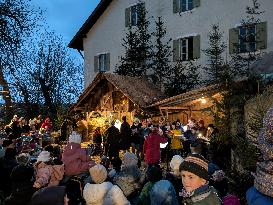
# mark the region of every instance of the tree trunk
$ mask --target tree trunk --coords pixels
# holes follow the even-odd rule
[[[5,102],[5,114],[4,118],[5,122],[7,122],[11,120],[13,114],[13,110],[11,97],[9,87],[7,82],[4,76],[3,68],[1,62],[0,63],[0,85],[1,85],[3,89],[0,93],[3,97],[3,99]]]

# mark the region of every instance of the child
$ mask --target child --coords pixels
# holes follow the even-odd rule
[[[62,180],[64,173],[64,164],[60,165],[52,165],[52,160],[48,151],[42,151],[39,155],[37,159],[37,161],[34,165],[34,167],[36,175],[36,179],[33,186],[34,187],[39,189],[43,187],[52,186],[58,186],[60,181],[61,180]]]
[[[184,188],[180,194],[183,198],[182,204],[189,205],[197,205],[201,204],[206,205],[221,205],[220,199],[218,197],[214,188],[209,186],[208,181],[208,163],[202,155],[196,154],[191,154],[180,164],[179,170],[181,174],[182,182]]]
[[[87,183],[84,188],[83,192],[83,196],[85,200],[87,205],[100,205],[104,204],[111,205],[129,205],[130,203],[126,198],[123,193],[121,189],[118,186],[114,185],[110,182],[105,182],[105,181],[107,177],[107,172],[106,168],[102,165],[98,164],[89,169],[89,171],[90,175],[94,184],[91,184]]]
[[[115,184],[119,186],[122,190],[124,194],[129,200],[134,198],[136,193],[140,188],[144,180],[145,176],[143,173],[143,176],[137,165],[138,161],[137,157],[133,153],[127,152],[126,152],[123,157],[122,162],[122,167],[120,172],[114,177],[113,182]]]
[[[73,131],[69,138],[69,142],[64,149],[62,160],[64,162],[65,166],[65,175],[68,176],[78,175],[82,173],[87,172],[89,168],[95,165],[95,162],[90,159],[86,151],[82,148],[81,147],[81,137],[77,132]]]
[[[161,169],[157,166],[151,166],[147,169],[146,176],[146,177],[148,181],[144,186],[141,191],[137,204],[138,205],[149,205],[151,204],[150,195],[151,190],[154,184],[158,181],[162,179],[162,173]]]

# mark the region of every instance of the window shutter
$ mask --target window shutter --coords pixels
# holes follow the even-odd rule
[[[193,36],[193,59],[201,58],[200,57],[200,35],[196,35],[198,36]]]
[[[176,39],[178,40],[173,40],[173,61],[179,61],[180,60],[179,51],[179,45],[180,39]]]
[[[130,26],[130,16],[131,10],[130,12],[130,8],[131,7],[125,9],[125,26],[128,27]]]
[[[264,49],[268,48],[267,47],[267,22],[261,22],[256,25],[256,40],[257,44],[256,45],[257,50]]]
[[[178,13],[179,11],[179,0],[173,0],[173,13]]]
[[[110,71],[110,53],[107,53],[106,56],[106,71]]]
[[[200,7],[200,0],[193,0],[193,8],[198,7]]]
[[[98,56],[94,56],[94,72],[98,72]]]
[[[229,53],[232,54],[237,52],[239,44],[239,29],[237,28],[231,28],[233,29],[229,29]]]
[[[137,19],[138,17],[137,21],[139,24],[139,19],[142,18],[141,16],[145,11],[146,13],[145,8],[145,4],[146,3],[142,2],[138,4],[137,7],[137,17],[138,15]]]

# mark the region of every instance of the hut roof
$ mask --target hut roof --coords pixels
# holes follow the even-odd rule
[[[108,82],[112,84],[115,88],[121,92],[127,97],[134,103],[138,105],[141,108],[145,108],[150,105],[167,97],[163,94],[156,86],[149,82],[146,78],[142,77],[136,77],[124,76],[116,74],[108,73],[99,73],[92,82],[83,92],[80,96],[77,102],[72,108],[75,108],[80,106],[85,99],[89,96],[93,89],[97,86],[99,82],[106,79]]]
[[[203,87],[192,90],[178,95],[167,98],[150,105],[149,107],[164,106],[180,104],[189,102],[190,101],[203,97],[205,97],[208,95],[217,93],[220,89],[220,85],[216,84],[214,85],[210,85],[206,87]]]

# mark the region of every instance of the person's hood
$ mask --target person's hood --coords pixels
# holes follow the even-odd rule
[[[81,148],[81,145],[80,144],[71,142],[72,143],[69,143],[65,146],[64,151],[65,154],[69,155],[75,153],[75,150],[77,150]]]
[[[83,196],[85,200],[87,205],[92,204],[102,204],[102,202],[104,198],[108,191],[112,188],[113,184],[110,182],[104,182],[100,184],[91,184],[87,183],[84,188],[83,192]]]

